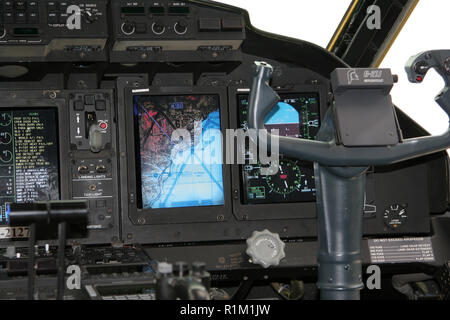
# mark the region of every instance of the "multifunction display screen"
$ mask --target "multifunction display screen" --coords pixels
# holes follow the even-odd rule
[[[181,207],[224,205],[224,197],[222,159],[222,146],[220,118],[220,102],[219,95],[211,95],[191,94],[193,95],[134,96],[135,145],[137,162],[136,166],[138,190],[137,195],[139,208],[148,209],[157,209]]]
[[[5,207],[5,203],[24,203],[59,199],[60,194],[59,187],[59,176],[58,129],[57,113],[56,109],[49,108],[29,109],[20,108],[14,109],[2,109],[0,111],[0,199],[1,223],[5,224],[7,219]]]
[[[277,162],[265,165],[259,163],[251,164],[251,160],[256,156],[247,148],[245,158],[247,163],[241,166],[241,173],[244,204],[261,204],[315,201],[314,169],[311,163],[288,158],[281,155]],[[298,94],[280,94],[281,99],[277,106],[265,117],[265,127],[269,131],[277,128],[279,136],[284,136],[314,140],[320,127],[319,102],[318,94],[310,94],[300,93]],[[240,126],[247,131],[248,94],[239,94],[238,99],[238,107]],[[262,174],[260,169],[265,166],[271,168],[277,167],[278,171],[274,174]]]

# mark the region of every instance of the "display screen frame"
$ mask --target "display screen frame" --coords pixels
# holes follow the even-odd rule
[[[134,96],[160,96],[193,95],[217,95],[219,100],[219,109],[222,135],[225,137],[225,131],[229,126],[226,87],[150,87],[149,88],[137,89],[127,88],[125,94],[126,126],[128,134],[126,138],[127,142],[127,161],[128,191],[128,215],[134,225],[181,223],[216,222],[227,221],[231,214],[231,174],[230,165],[225,164],[225,141],[222,142],[222,172],[224,196],[224,205],[199,206],[166,208],[139,208],[138,203],[139,184],[138,169],[140,163],[136,155],[136,138],[134,112]]]
[[[70,171],[68,166],[63,166],[62,161],[69,153],[69,132],[61,126],[68,122],[67,103],[65,95],[58,95],[54,99],[44,95],[42,90],[30,90],[26,92],[6,89],[0,91],[2,98],[0,101],[0,110],[33,110],[50,109],[55,111],[55,116],[56,120],[55,127],[57,150],[58,178],[59,192],[59,199],[70,199],[71,195],[70,190],[71,186],[70,179],[66,178],[71,176]],[[21,243],[29,238],[22,239],[14,239],[2,240],[0,245],[4,243],[10,244]]]
[[[243,198],[245,190],[242,181],[241,165],[234,165],[232,168],[232,189],[234,194],[238,194],[238,197],[233,197],[233,213],[236,219],[243,221],[248,220],[273,220],[288,219],[311,218],[316,218],[316,201],[310,201],[283,203],[271,203],[245,204]],[[327,93],[326,88],[322,85],[319,84],[315,85],[298,85],[287,88],[275,88],[277,93],[281,95],[289,95],[310,94],[318,96],[319,108],[319,115],[321,122],[327,110]],[[233,86],[228,89],[231,128],[235,129],[240,128],[238,97],[243,94],[249,94],[249,87]]]

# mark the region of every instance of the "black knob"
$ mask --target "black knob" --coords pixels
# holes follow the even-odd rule
[[[88,24],[94,23],[97,19],[97,16],[89,11],[85,11],[83,17],[84,15],[84,21]]]
[[[176,33],[181,35],[186,33],[187,31],[188,26],[186,21],[182,20],[177,22],[176,22],[174,26],[174,29]]]
[[[152,28],[152,30],[155,34],[159,35],[165,32],[165,28],[164,24],[160,21],[156,21],[158,22],[153,23]]]
[[[134,33],[135,31],[135,25],[133,23],[129,22],[124,22],[121,27],[121,31],[126,35],[130,35]]]

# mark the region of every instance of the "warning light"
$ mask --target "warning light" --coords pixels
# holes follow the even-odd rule
[[[417,76],[416,79],[417,82],[422,82],[423,81],[423,77],[421,76]]]
[[[106,130],[108,126],[107,123],[103,122],[101,122],[100,125],[99,125],[102,130]]]

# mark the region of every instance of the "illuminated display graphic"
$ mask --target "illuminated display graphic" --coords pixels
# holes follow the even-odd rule
[[[137,180],[141,193],[138,192],[138,208],[165,208],[203,206],[224,205],[224,199],[222,161],[222,144],[220,132],[219,95],[174,95],[172,96],[134,96],[134,105],[137,171]],[[186,134],[188,138],[184,139],[174,139],[172,133],[178,129],[182,129],[177,131]]]
[[[241,166],[241,173],[243,188],[243,203],[249,204],[285,203],[315,201],[314,169],[311,163],[291,159],[283,156],[273,165],[250,164],[250,160],[257,156],[252,154],[247,147],[245,156],[246,164]],[[314,140],[320,127],[319,103],[318,94],[280,94],[280,103],[266,116],[265,125],[267,130],[279,129],[279,135]],[[248,94],[238,95],[239,119],[241,128],[247,130]],[[277,166],[278,170],[274,175],[261,175],[261,167],[272,168]]]
[[[57,111],[46,107],[45,109],[0,109],[0,201],[1,223],[5,225],[7,218],[4,204],[13,202],[21,203],[59,199],[59,171],[57,129]]]

